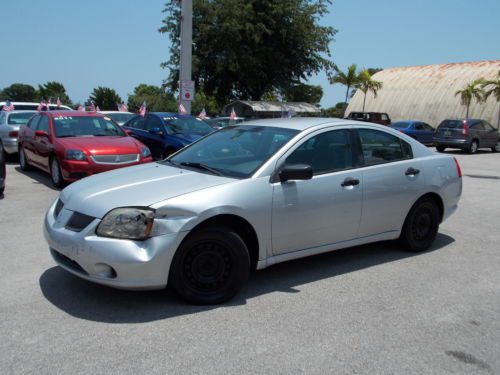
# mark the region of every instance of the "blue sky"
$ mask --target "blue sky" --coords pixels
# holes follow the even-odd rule
[[[16,0],[3,4],[0,31],[4,41],[0,58],[0,89],[17,81],[35,85],[51,80],[62,81],[73,101],[84,101],[93,88],[99,85],[114,88],[124,99],[138,83],[159,84],[168,73],[158,65],[168,59],[169,42],[167,36],[157,33],[161,23],[164,0],[88,0],[84,2],[63,0]],[[331,46],[332,60],[343,69],[353,62],[360,67],[394,67],[468,61],[500,59],[500,0],[335,0],[330,7],[330,14],[320,21],[339,30]],[[345,89],[341,86],[331,86],[323,73],[311,78],[309,82],[321,85],[324,91],[322,105],[327,108],[344,99]]]

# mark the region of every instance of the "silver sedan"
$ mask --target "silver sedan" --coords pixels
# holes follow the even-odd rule
[[[411,251],[423,251],[429,248],[436,236],[439,224],[456,210],[462,189],[460,166],[453,157],[436,153],[404,134],[383,126],[346,120],[294,118],[258,120],[214,132],[162,161],[100,174],[82,180],[65,188],[46,214],[44,230],[53,258],[61,267],[78,276],[93,282],[124,289],[159,289],[169,285],[183,298],[192,303],[201,304],[221,303],[233,297],[245,283],[252,269],[263,269],[275,263],[381,240],[399,240],[403,247]]]
[[[34,111],[14,111],[10,112],[6,111],[0,111],[0,153],[4,153],[4,156],[14,154],[18,152],[18,146],[17,142],[19,129],[21,125],[25,125],[32,116],[38,112]]]

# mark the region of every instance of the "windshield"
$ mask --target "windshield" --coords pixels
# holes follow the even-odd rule
[[[116,122],[121,125],[123,124],[131,118],[135,116],[134,114],[130,113],[125,113],[121,112],[123,113],[108,113],[104,115],[112,119]]]
[[[110,120],[105,119],[104,117],[94,116],[63,116],[59,117],[54,117],[53,120],[54,128],[56,137],[71,137],[94,136],[124,136],[126,135],[121,128]]]
[[[9,115],[8,120],[8,124],[17,125],[22,125],[26,124],[31,117],[36,113],[34,110],[33,112],[29,112],[13,113]]]
[[[163,118],[167,124],[167,131],[171,134],[193,133],[197,133],[205,135],[213,131],[213,129],[205,122],[203,120],[192,117],[179,117],[181,118],[173,117]]]
[[[410,123],[408,122],[400,121],[402,122],[396,122],[391,124],[390,127],[392,128],[401,129],[405,129],[409,127]]]
[[[297,130],[271,127],[242,125],[235,127],[227,127],[185,148],[169,159],[161,163],[166,163],[170,162],[177,165],[190,165],[202,164],[204,170],[212,169],[227,177],[248,178],[266,161],[297,133]]]

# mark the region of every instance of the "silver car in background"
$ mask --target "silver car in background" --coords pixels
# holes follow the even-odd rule
[[[4,156],[12,155],[18,152],[18,146],[17,142],[19,129],[21,125],[25,125],[32,116],[38,112],[34,111],[23,110],[19,111],[15,110],[10,112],[6,111],[0,111],[0,153],[4,153]]]
[[[164,161],[118,170],[89,177],[67,187],[49,209],[45,217],[44,231],[52,256],[59,265],[75,275],[94,282],[123,289],[159,289],[169,285],[185,300],[198,304],[221,303],[233,297],[244,284],[252,269],[262,269],[276,263],[375,241],[399,239],[403,247],[413,251],[424,251],[430,247],[437,233],[439,224],[456,210],[462,189],[460,166],[452,156],[435,153],[406,135],[384,126],[347,120],[316,118],[262,119],[219,130],[184,148]]]

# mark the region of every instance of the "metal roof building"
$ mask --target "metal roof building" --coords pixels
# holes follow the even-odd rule
[[[422,120],[436,127],[445,118],[464,118],[467,110],[461,105],[459,96],[455,96],[455,92],[462,89],[468,83],[478,78],[495,79],[500,69],[500,60],[493,61],[487,61],[408,67],[391,68],[379,72],[374,75],[372,79],[383,82],[383,86],[375,99],[372,93],[368,93],[366,98],[365,111],[382,112],[387,112],[393,121],[402,120]],[[485,103],[471,102],[469,118],[482,118],[496,127],[499,123],[500,103],[496,102],[492,94]],[[364,94],[358,89],[346,110],[346,115],[353,111],[362,111]]]
[[[311,104],[303,102],[285,102],[263,101],[257,101],[237,100],[225,106],[223,111],[226,115],[230,114],[233,108],[237,115],[243,117],[249,117],[266,118],[281,117],[283,113],[288,111],[289,107],[294,113],[301,114],[316,114],[320,112],[320,109]]]

